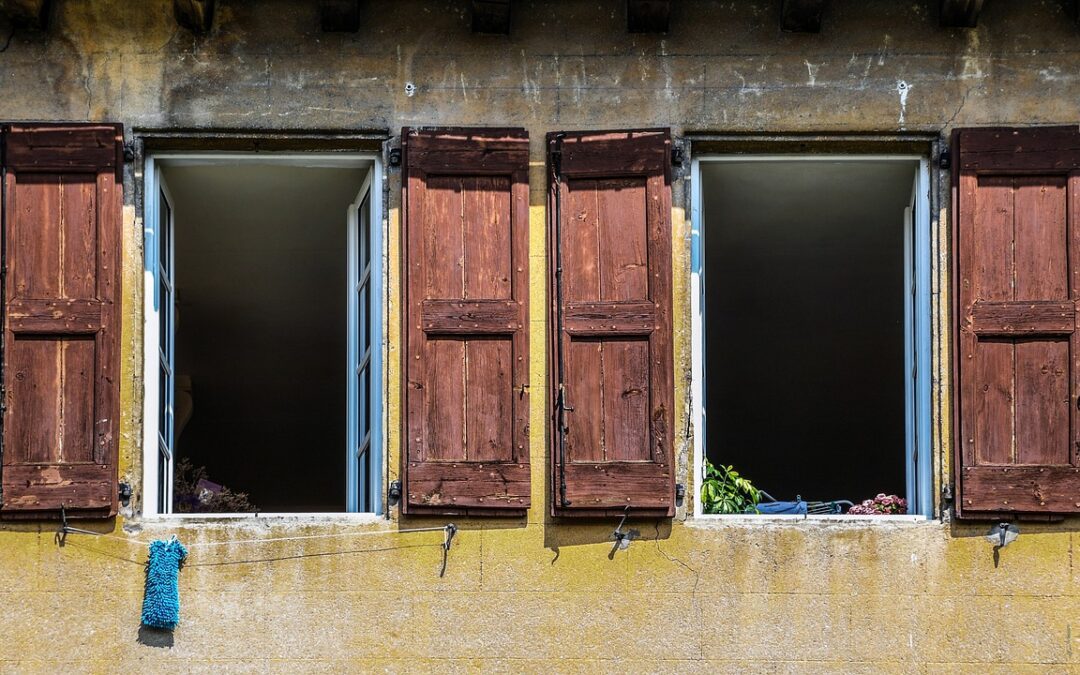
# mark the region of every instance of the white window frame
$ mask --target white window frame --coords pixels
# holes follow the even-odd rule
[[[343,514],[381,517],[385,507],[382,497],[385,438],[383,362],[385,341],[384,289],[386,262],[384,238],[386,224],[383,214],[383,178],[381,156],[371,153],[272,153],[268,152],[202,153],[171,152],[146,155],[143,176],[144,311],[143,354],[143,517],[243,517],[270,516],[339,517]],[[159,438],[159,416],[162,394],[158,379],[160,336],[158,241],[159,214],[158,194],[164,187],[175,221],[175,206],[161,178],[162,166],[233,166],[247,164],[329,168],[369,168],[346,215],[348,256],[347,267],[347,360],[345,375],[351,374],[346,391],[347,416],[345,461],[346,502],[344,511],[331,513],[173,514],[171,508],[171,476],[168,481],[164,512],[157,507],[163,484],[158,470]],[[362,417],[359,413],[361,391],[357,378],[365,368],[370,376],[370,397],[365,402],[370,428],[361,433]],[[360,355],[360,294],[368,296],[371,320],[364,328],[370,350]],[[367,237],[360,239],[362,220],[356,210],[367,199]],[[367,275],[360,265],[361,244],[365,244],[368,256]],[[362,464],[370,468],[364,485],[359,484]],[[369,455],[366,463],[359,462],[362,449]],[[173,366],[175,354],[168,354],[169,366]],[[171,400],[166,408],[167,420],[171,414]],[[169,227],[175,239],[175,227]],[[175,259],[170,267],[175,272]]]
[[[773,520],[870,520],[884,522],[908,521],[924,522],[934,516],[931,414],[931,327],[932,311],[930,290],[933,261],[931,250],[930,172],[928,156],[905,154],[710,154],[694,157],[691,163],[691,297],[692,354],[691,413],[695,431],[693,436],[694,496],[694,518],[743,519],[753,522]],[[902,516],[816,515],[736,515],[704,514],[700,497],[704,474],[707,427],[705,413],[704,295],[706,291],[704,269],[704,217],[701,187],[701,164],[716,162],[750,162],[754,161],[838,161],[849,162],[872,161],[917,161],[913,231],[905,226],[905,287],[911,291],[905,299],[905,365],[911,377],[905,378],[907,403],[905,411],[906,476],[910,515]]]

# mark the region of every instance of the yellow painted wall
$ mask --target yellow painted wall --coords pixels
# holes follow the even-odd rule
[[[141,182],[141,166],[129,166],[125,199],[121,474],[137,487],[135,506],[114,522],[84,525],[143,542],[175,534],[193,548],[180,578],[182,623],[172,636],[139,631],[145,549],[139,542],[71,535],[62,549],[53,540],[53,522],[0,524],[0,671],[60,671],[183,671],[299,672],[389,669],[398,671],[959,672],[1080,672],[1080,523],[1022,524],[1022,534],[995,562],[982,525],[960,526],[945,518],[918,523],[696,520],[683,509],[675,520],[629,522],[641,535],[626,551],[612,551],[612,522],[555,524],[547,516],[544,132],[560,129],[672,126],[677,133],[943,132],[960,125],[1080,122],[1080,33],[1060,2],[989,3],[976,31],[939,29],[935,2],[832,1],[821,36],[778,33],[777,2],[680,2],[668,36],[628,36],[617,0],[521,3],[509,38],[471,35],[465,3],[400,1],[371,12],[357,35],[320,34],[315,2],[221,0],[213,34],[197,39],[174,27],[167,1],[57,0],[49,33],[18,31],[0,57],[0,119],[103,119],[134,129],[229,129],[242,131],[395,130],[405,124],[522,125],[531,133],[530,279],[533,505],[526,519],[463,519],[441,579],[441,532],[399,533],[395,530],[443,525],[439,519],[261,518],[154,521],[141,518],[142,220],[134,195]],[[948,478],[948,225],[944,207],[935,220],[935,454],[939,480]],[[689,245],[685,181],[677,181],[673,212],[677,429],[687,429],[690,362]],[[390,172],[387,391],[399,389],[398,173]],[[386,399],[390,474],[397,474],[399,399]],[[691,485],[690,434],[679,445],[680,473]],[[905,108],[896,94],[899,80],[911,85]]]

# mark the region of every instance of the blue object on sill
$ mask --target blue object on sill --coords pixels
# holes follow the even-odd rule
[[[169,540],[155,540],[149,546],[149,558],[146,571],[145,593],[142,614],[142,624],[150,628],[169,629],[175,628],[179,621],[179,609],[178,574],[180,566],[187,555],[187,549],[174,537]]]
[[[787,515],[807,515],[808,511],[808,506],[806,501],[800,500],[798,501],[779,501],[761,502],[756,505],[757,513],[761,514],[774,515],[780,514]]]

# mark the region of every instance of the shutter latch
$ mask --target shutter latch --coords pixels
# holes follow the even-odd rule
[[[636,530],[631,529],[624,532],[622,529],[629,515],[629,505],[625,507],[620,520],[613,533],[615,544],[615,548],[619,550],[626,550],[629,546],[632,540],[641,534]]]

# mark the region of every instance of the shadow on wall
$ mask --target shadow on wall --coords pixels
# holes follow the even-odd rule
[[[172,648],[174,645],[174,636],[172,630],[150,628],[143,625],[140,625],[136,642],[142,645],[157,648]]]

